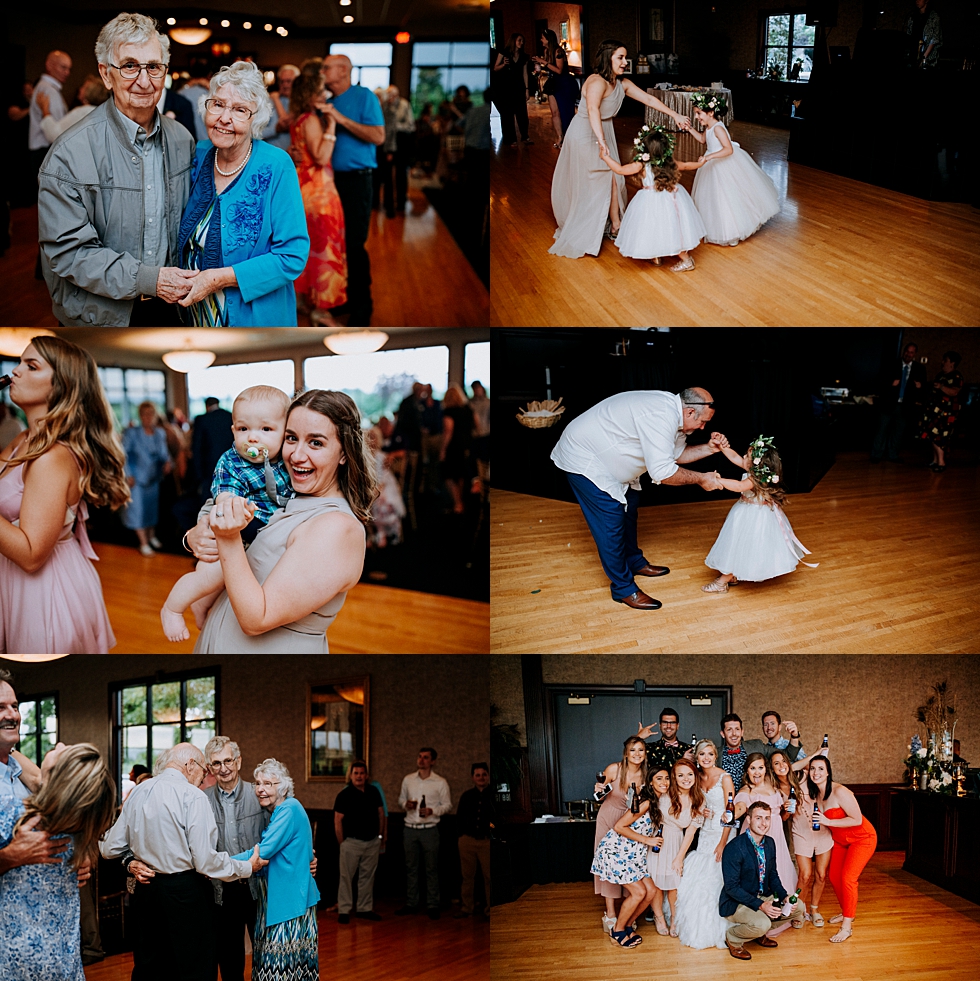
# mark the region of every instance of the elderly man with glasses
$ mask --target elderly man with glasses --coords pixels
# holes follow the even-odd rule
[[[182,213],[189,196],[194,139],[184,126],[157,111],[168,68],[169,37],[157,33],[156,21],[142,14],[121,13],[103,27],[94,46],[100,74],[112,97],[54,142],[39,171],[39,236],[42,272],[51,296],[54,315],[63,326],[169,326],[181,324],[175,303],[188,294],[198,271],[178,268],[177,243]]]
[[[612,600],[638,610],[658,610],[663,604],[635,587],[634,576],[667,576],[670,568],[650,565],[637,543],[637,514],[641,474],[647,472],[654,483],[672,485],[699,484],[706,492],[723,488],[717,472],[706,473],[684,469],[680,464],[696,462],[730,445],[722,433],[712,432],[709,443],[687,447],[687,435],[704,428],[714,415],[714,400],[704,388],[687,388],[678,395],[662,391],[634,391],[617,394],[588,409],[569,423],[550,456],[567,477],[597,546],[603,569],[611,583]]]
[[[104,858],[122,858],[128,871],[141,883],[134,895],[134,976],[143,981],[214,981],[217,965],[213,920],[214,896],[208,879],[229,882],[248,877],[268,863],[260,858],[254,846],[250,860],[232,859],[227,852],[217,851],[218,831],[210,803],[199,787],[207,771],[203,753],[190,743],[180,743],[163,753],[154,767],[157,776],[138,785],[128,797],[117,820],[99,846]]]

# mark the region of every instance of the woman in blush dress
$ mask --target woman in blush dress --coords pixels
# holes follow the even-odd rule
[[[678,759],[672,767],[668,792],[660,798],[659,805],[663,820],[664,843],[659,853],[651,851],[649,855],[650,872],[657,889],[666,894],[671,913],[670,937],[678,937],[677,891],[683,874],[684,858],[703,819],[704,794],[694,764],[686,759]],[[662,914],[662,900],[658,903],[656,893],[652,902],[658,934],[664,935],[667,931]]]
[[[644,786],[646,773],[647,749],[645,742],[637,736],[631,736],[624,743],[622,760],[609,764],[603,772],[603,779],[594,786],[597,793],[608,785],[612,788],[602,802],[597,815],[594,850],[598,850],[601,841],[628,809],[627,793],[634,784],[638,790]],[[623,890],[620,884],[605,880],[598,874],[594,874],[594,886],[595,894],[603,897],[605,904],[605,912],[602,919],[604,932],[609,933],[615,925],[617,914],[615,902],[623,897]]]
[[[713,947],[724,949],[728,921],[719,915],[718,902],[724,885],[721,857],[732,828],[721,824],[728,796],[734,793],[731,777],[717,765],[718,749],[711,740],[701,739],[695,747],[695,756],[700,774],[700,785],[704,795],[703,818],[697,850],[685,857],[682,877],[677,892],[678,935],[682,944],[697,949]]]
[[[328,113],[325,126],[315,111],[316,105],[324,101],[324,79],[321,71],[322,59],[312,58],[302,64],[300,76],[294,80],[290,99],[292,144],[294,153],[301,156],[297,169],[311,243],[309,261],[295,284],[297,296],[309,306],[313,326],[340,327],[328,311],[345,303],[347,298],[347,270],[344,215],[334,180],[331,159],[336,143],[336,120]]]
[[[124,474],[125,458],[113,426],[112,412],[100,383],[94,358],[80,347],[59,337],[37,336],[24,351],[19,365],[11,371],[10,399],[25,412],[29,426],[0,455],[0,654],[37,657],[106,653],[115,643],[106,610],[100,581],[92,562],[98,559],[88,540],[86,526],[88,504],[119,509],[130,497]]]
[[[554,215],[558,226],[549,253],[578,259],[585,254],[598,255],[604,231],[608,224],[610,238],[616,238],[626,204],[625,179],[612,172],[599,156],[600,151],[607,153],[616,163],[620,163],[613,121],[626,95],[673,118],[680,128],[690,128],[690,121],[622,77],[626,69],[627,48],[617,40],[605,40],[599,45],[594,62],[594,72],[584,83],[578,110],[565,133],[561,152],[554,173],[551,196]]]

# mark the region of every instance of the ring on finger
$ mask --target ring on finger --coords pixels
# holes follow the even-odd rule
[[[223,517],[223,512],[222,510],[218,510],[215,512],[217,517]]]

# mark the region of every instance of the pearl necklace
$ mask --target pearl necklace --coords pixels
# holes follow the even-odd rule
[[[224,177],[231,177],[241,171],[250,157],[252,150],[252,142],[250,142],[248,151],[242,162],[235,168],[228,172],[221,170],[217,162],[217,152],[214,159],[214,168],[218,174]]]

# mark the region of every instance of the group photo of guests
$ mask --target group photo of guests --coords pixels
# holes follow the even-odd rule
[[[402,956],[396,948],[419,930],[417,915],[448,924],[428,927],[430,943],[488,948],[489,837],[494,815],[487,760],[464,761],[458,747],[444,748],[448,770],[435,746],[422,746],[417,753],[377,765],[350,754],[333,782],[329,810],[316,801],[329,786],[310,784],[296,764],[277,758],[296,749],[294,735],[302,739],[302,724],[285,727],[277,753],[253,760],[242,751],[248,734],[205,736],[217,728],[216,722],[167,746],[159,734],[125,777],[117,751],[90,742],[66,743],[55,730],[46,754],[22,734],[32,723],[21,714],[25,681],[0,667],[0,909],[4,910],[3,975],[11,981],[82,981],[86,978],[184,979],[194,981],[316,981],[328,967],[326,949],[347,933],[362,943],[387,945],[395,962]],[[63,699],[58,702],[58,726],[72,727],[71,710]],[[457,690],[464,699],[474,690],[472,677]],[[225,677],[234,678],[235,666],[226,662]],[[429,678],[438,686],[441,678],[438,667]],[[340,958],[359,959],[353,949]]]
[[[88,63],[57,47],[46,52],[38,80],[26,79],[17,101],[6,109],[12,136],[28,142],[12,146],[4,210],[38,207],[35,274],[46,286],[50,315],[34,312],[2,321],[40,325],[286,327],[302,324],[326,329],[417,324],[452,326],[473,323],[471,312],[461,308],[455,321],[421,299],[414,320],[385,297],[375,318],[370,252],[385,266],[375,270],[376,290],[389,288],[395,268],[400,279],[414,263],[404,248],[415,222],[433,223],[422,181],[409,196],[409,172],[416,164],[416,122],[410,100],[400,97],[398,85],[370,86],[380,69],[356,65],[340,37],[285,48],[298,59],[264,69],[249,44],[215,43],[212,51],[186,52],[202,42],[145,14],[122,12],[100,26]],[[452,109],[451,133],[474,140],[489,155],[489,108],[475,107],[464,84],[447,103]],[[442,265],[477,278],[468,253],[453,242],[455,231],[436,216]],[[83,66],[88,72],[71,107],[69,82]],[[489,169],[478,175],[485,200]],[[396,77],[408,79],[412,68],[407,61]],[[280,24],[276,41],[288,40],[289,30]]]
[[[461,650],[486,650],[485,576],[489,471],[489,401],[482,381],[447,381],[435,399],[432,385],[415,381],[405,399],[368,416],[347,392],[308,387],[296,391],[265,384],[246,385],[224,399],[203,397],[203,412],[189,419],[185,376],[174,372],[167,406],[154,398],[130,406],[130,423],[121,426],[92,354],[69,339],[64,335],[36,334],[10,370],[4,441],[0,451],[0,654],[31,657],[134,652],[135,636],[119,640],[119,618],[130,625],[133,613],[125,595],[113,596],[111,569],[147,577],[159,598],[156,622],[140,617],[138,642],[154,652],[188,650],[190,641],[198,653],[327,653],[329,631],[350,592],[363,578],[369,593],[378,590],[411,608],[414,598],[448,592],[469,609],[471,621],[451,641]],[[395,623],[374,645],[397,644]],[[419,572],[426,558],[441,562],[433,571]]]

